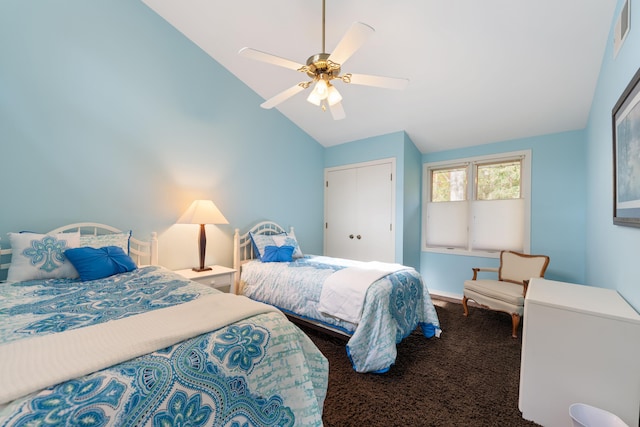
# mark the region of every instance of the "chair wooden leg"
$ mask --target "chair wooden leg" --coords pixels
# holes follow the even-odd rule
[[[517,338],[517,333],[520,321],[520,316],[517,314],[513,313],[512,315],[511,313],[512,321],[512,338]]]
[[[462,303],[464,312],[464,316],[468,316],[469,312],[467,302],[468,298],[465,296],[463,296]]]

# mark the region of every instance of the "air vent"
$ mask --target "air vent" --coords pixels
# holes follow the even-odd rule
[[[624,3],[614,29],[614,58],[616,57],[629,31],[630,25],[630,0],[626,0]]]

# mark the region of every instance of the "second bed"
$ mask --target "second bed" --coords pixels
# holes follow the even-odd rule
[[[439,336],[441,332],[439,320],[428,291],[419,273],[413,268],[396,264],[357,261],[313,255],[303,255],[292,228],[287,232],[277,224],[269,221],[259,223],[242,235],[236,229],[234,247],[234,266],[239,273],[238,292],[252,299],[274,305],[294,320],[315,326],[348,339],[346,350],[354,369],[358,372],[387,372],[394,363],[397,355],[396,345],[419,327],[425,337]],[[292,256],[288,258],[275,251],[288,246],[293,246]]]

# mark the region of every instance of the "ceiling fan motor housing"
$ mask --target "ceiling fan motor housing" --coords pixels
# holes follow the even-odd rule
[[[308,58],[306,63],[307,67],[306,72],[309,77],[314,78],[318,78],[324,74],[328,77],[327,80],[331,80],[338,77],[341,70],[340,65],[334,62],[328,60],[331,54],[323,53],[319,53]]]

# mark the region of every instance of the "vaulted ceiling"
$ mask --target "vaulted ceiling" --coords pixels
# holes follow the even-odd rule
[[[326,0],[326,49],[329,54],[354,22],[364,22],[376,31],[342,66],[342,72],[406,78],[410,80],[406,90],[400,91],[337,82],[346,116],[343,120],[333,120],[330,113],[305,101],[310,88],[278,105],[279,111],[325,147],[373,136],[404,130],[423,153],[585,128],[617,0],[545,0],[525,1],[503,0],[399,0]],[[267,99],[300,82],[309,80],[306,74],[240,56],[237,51],[247,46],[304,64],[307,58],[322,51],[322,0],[243,0],[231,1],[209,0],[142,0],[151,8],[262,97]]]

